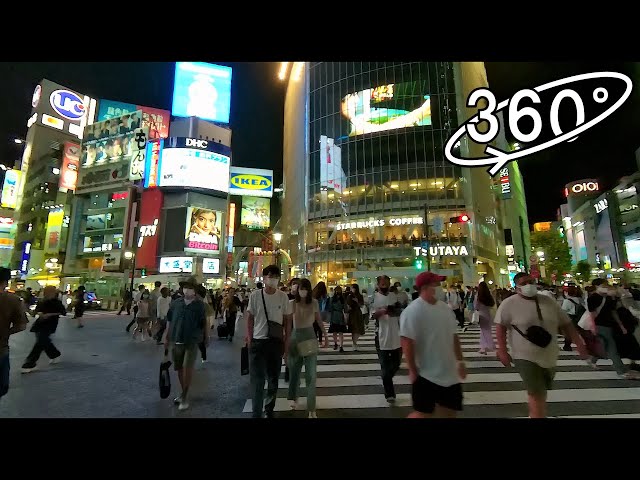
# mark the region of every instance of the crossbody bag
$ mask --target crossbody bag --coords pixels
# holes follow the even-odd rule
[[[298,341],[295,345],[298,353],[301,357],[305,357],[313,355],[318,353],[319,349],[318,341],[316,337],[302,341]],[[295,315],[297,308],[296,302],[294,300],[294,315]]]
[[[267,321],[268,331],[268,335],[267,333],[268,338],[282,341],[284,338],[284,329],[283,325],[276,322],[273,322],[269,320],[267,308],[265,299],[264,294],[264,290],[261,290],[261,294],[262,298],[265,315]]]
[[[533,325],[527,328],[526,333],[522,332],[515,324],[511,326],[523,337],[535,345],[541,348],[545,348],[552,342],[552,335],[541,325]],[[543,324],[543,320],[537,296],[536,296],[535,300],[538,317],[541,324]]]

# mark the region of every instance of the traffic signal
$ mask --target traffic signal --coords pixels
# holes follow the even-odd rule
[[[146,276],[146,268],[142,268],[141,271],[141,276],[144,277]]]
[[[423,267],[423,259],[421,258],[416,258],[414,261],[414,265],[416,269],[421,270]]]
[[[462,214],[462,215],[455,217],[451,217],[450,219],[450,223],[465,223],[469,222],[470,218],[467,214]]]

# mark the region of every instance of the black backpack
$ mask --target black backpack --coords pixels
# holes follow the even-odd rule
[[[569,298],[566,299],[570,301],[570,302],[574,304],[575,308],[575,314],[573,315],[576,322],[578,322],[582,317],[586,310],[585,307],[578,303],[577,303]]]

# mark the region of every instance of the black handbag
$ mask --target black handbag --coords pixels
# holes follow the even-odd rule
[[[533,325],[527,328],[526,333],[523,333],[517,326],[513,325],[511,326],[521,335],[535,345],[541,348],[546,348],[551,342],[553,337],[544,327],[537,325]],[[535,300],[538,317],[542,325],[543,320],[537,296],[536,296]]]
[[[165,349],[163,361],[160,366],[159,375],[159,384],[160,398],[165,399],[170,396],[171,388],[170,373],[169,369],[172,363],[172,362],[168,360],[168,351],[169,350]]]
[[[280,323],[270,321],[268,316],[266,302],[264,296],[264,290],[261,290],[263,305],[268,328],[268,335],[267,333],[268,338],[282,341],[284,338],[284,329],[283,325],[279,324]]]

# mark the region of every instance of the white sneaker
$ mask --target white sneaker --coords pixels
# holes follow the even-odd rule
[[[58,356],[58,357],[51,359],[50,359],[49,363],[52,364],[56,364],[60,362],[61,360],[61,356]]]
[[[313,412],[309,412],[308,417],[308,418],[312,418],[316,419],[318,418],[316,413],[314,410]]]
[[[181,401],[178,407],[179,412],[180,411],[183,411],[189,409],[190,406],[188,402],[182,401]]]
[[[208,361],[209,360],[202,359],[201,362],[203,364],[207,363]]]
[[[356,352],[358,351],[358,349],[357,345],[354,345],[353,347],[353,351]]]
[[[297,401],[295,400],[291,400],[290,399],[289,404],[291,410],[296,410],[297,408]]]
[[[179,396],[174,399],[174,404],[178,405],[181,404],[182,400],[182,398],[183,397]]]

